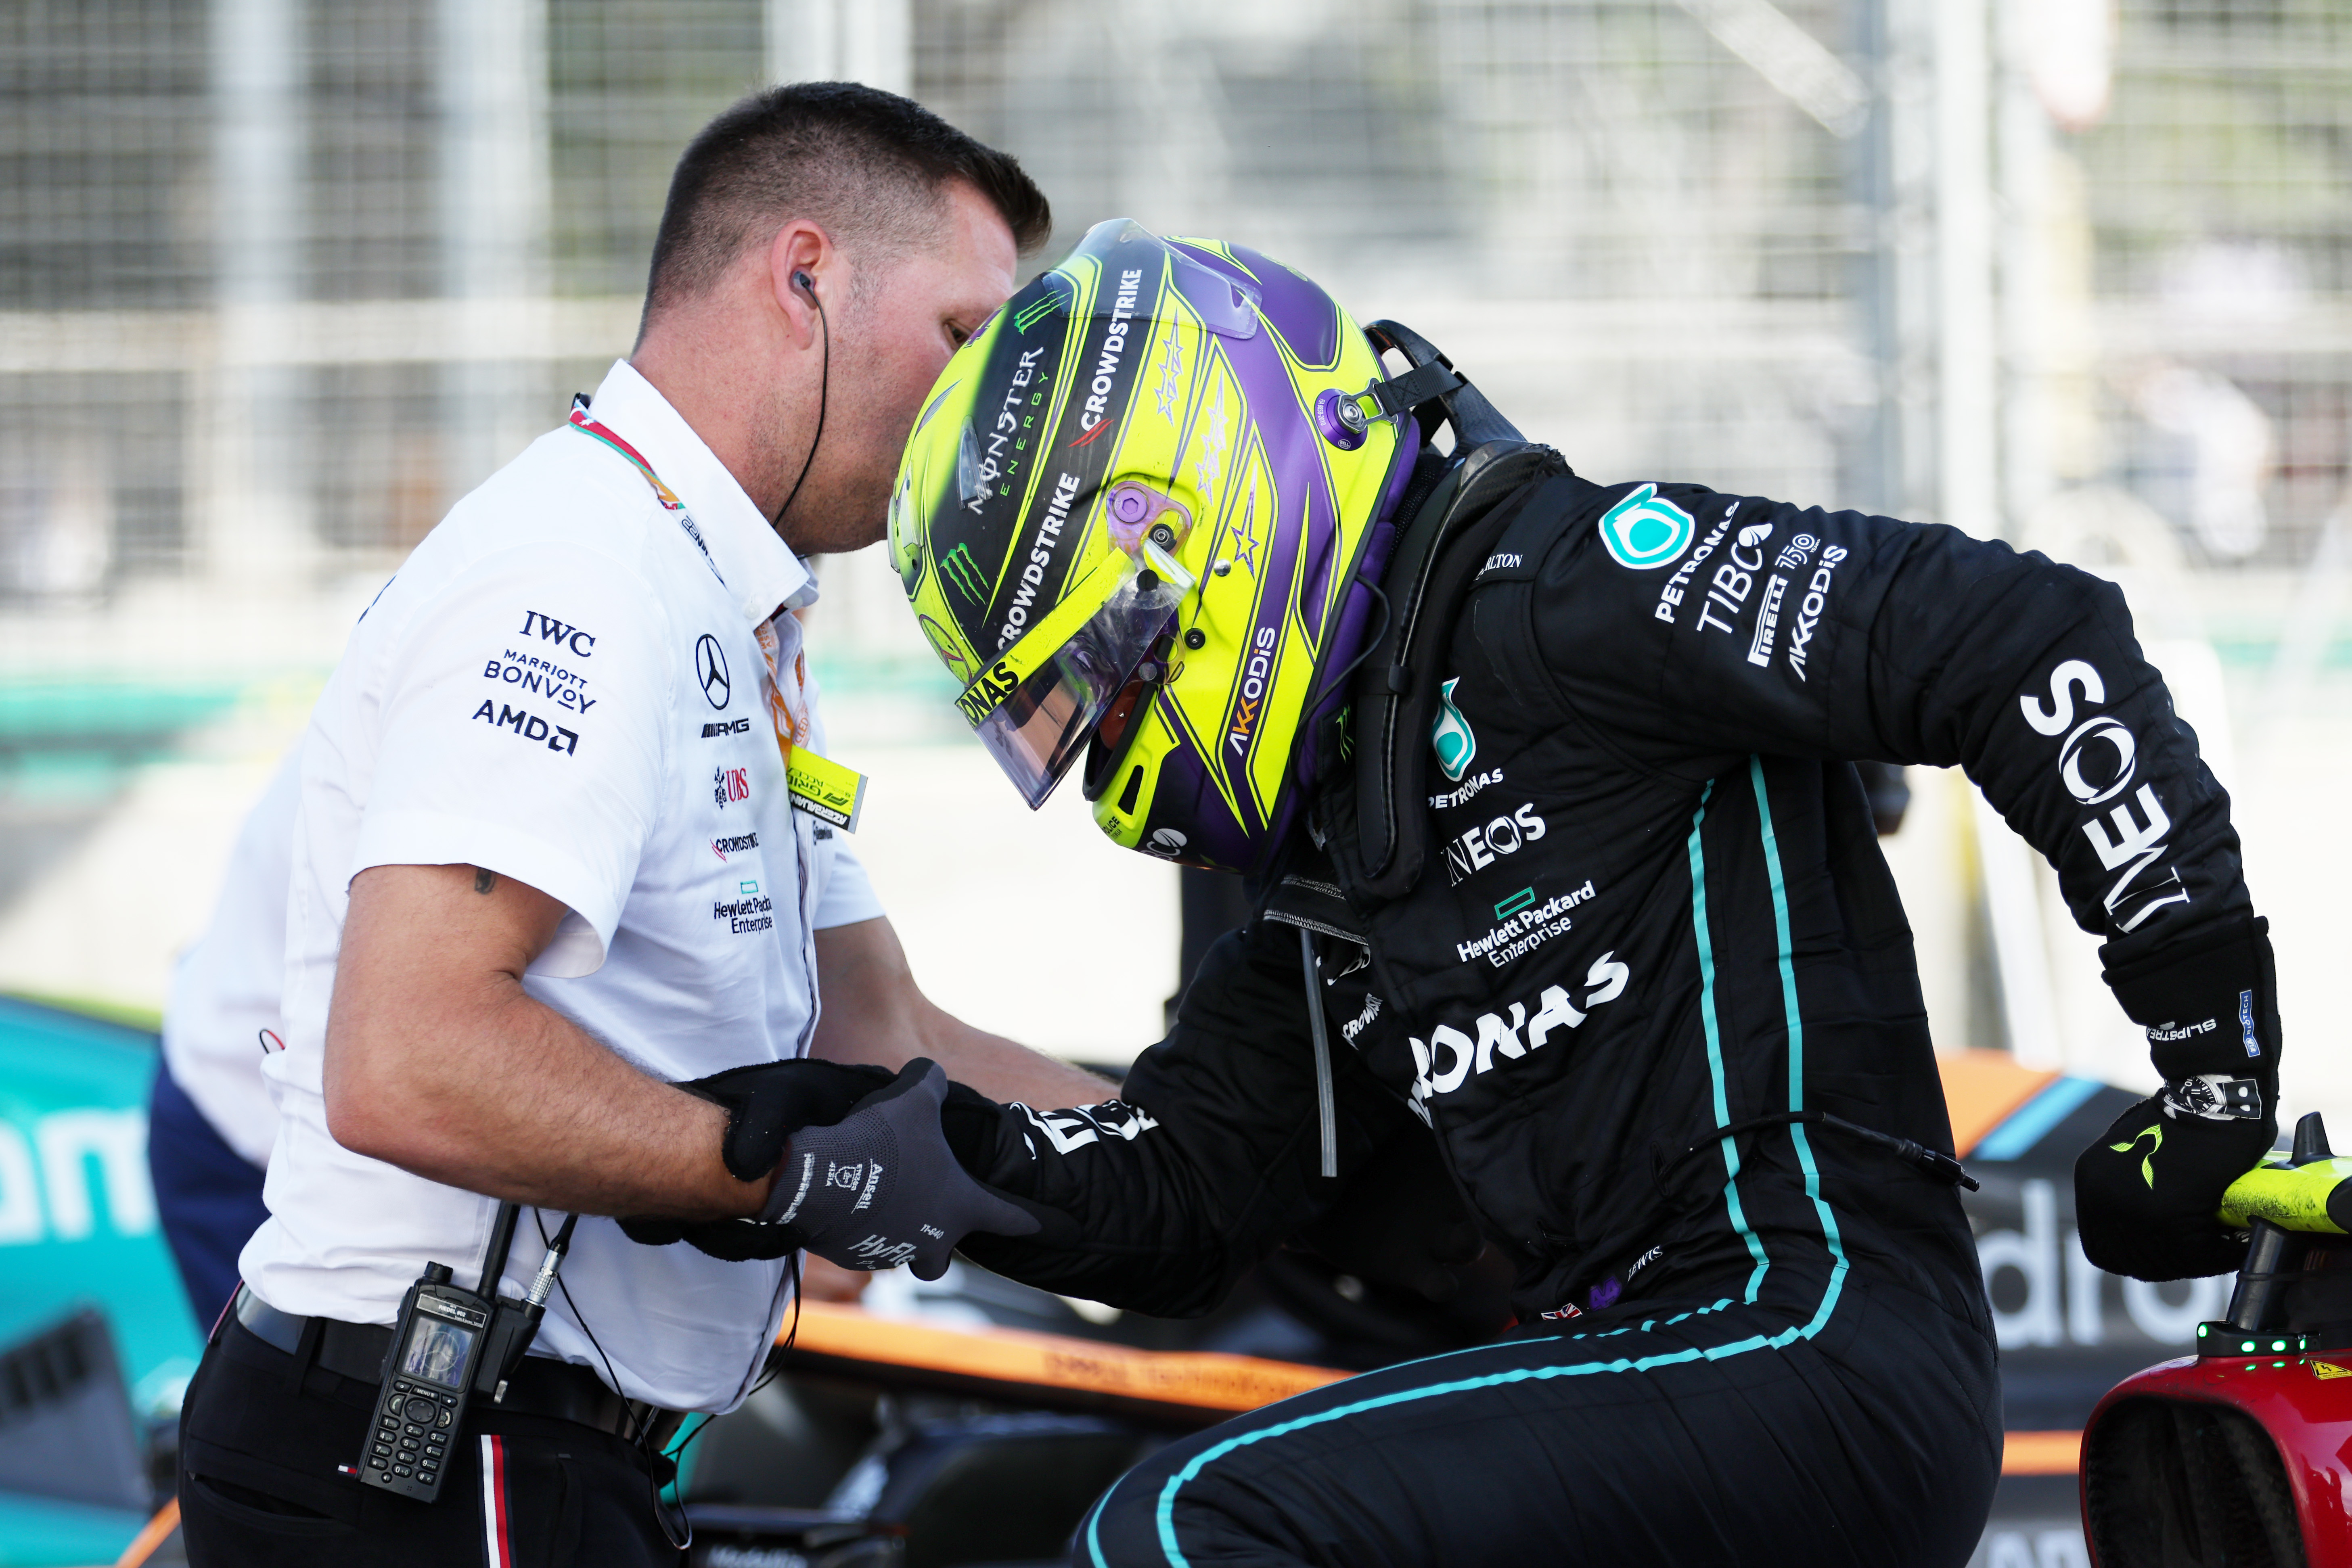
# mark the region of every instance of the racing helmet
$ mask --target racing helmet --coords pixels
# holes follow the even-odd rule
[[[928,642],[962,686],[958,708],[1034,810],[1078,760],[1096,822],[1118,844],[1205,869],[1258,870],[1314,783],[1313,721],[1339,706],[1344,674],[1367,645],[1395,507],[1422,442],[1412,418],[1376,393],[1385,375],[1373,341],[1321,287],[1256,251],[1209,239],[1160,239],[1129,219],[1097,224],[1068,257],[1017,292],[950,360],[917,416],[888,506],[891,559]]]

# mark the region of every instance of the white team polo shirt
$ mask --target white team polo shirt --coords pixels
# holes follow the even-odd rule
[[[453,508],[366,611],[319,704],[305,740],[287,939],[286,1049],[264,1064],[282,1118],[264,1190],[271,1213],[239,1260],[247,1285],[279,1311],[387,1325],[427,1260],[450,1265],[460,1285],[475,1285],[496,1203],[342,1149],[329,1134],[321,1092],[321,1047],[352,877],[376,865],[471,863],[526,882],[569,906],[555,939],[525,976],[526,989],[651,1076],[672,1082],[804,1053],[818,1014],[813,929],[881,913],[839,835],[790,807],[758,630],[778,609],[814,599],[810,575],[701,440],[646,380],[620,362],[599,388],[590,413],[636,450],[684,505],[673,510],[626,456],[573,427],[551,431]],[[585,1322],[627,1396],[682,1409],[729,1409],[745,1395],[786,1304],[783,1262],[719,1262],[686,1246],[639,1248],[607,1219],[583,1219],[534,1351],[603,1369]],[[509,1293],[520,1294],[542,1252],[527,1212],[506,1273]],[[801,651],[798,621],[774,616],[787,682]]]
[[[263,1030],[281,1036],[287,901],[291,845],[300,783],[299,746],[280,762],[260,800],[250,810],[236,840],[223,884],[206,928],[175,965],[162,1022],[162,1051],[171,1073],[208,1124],[237,1155],[257,1167],[265,1166],[275,1140],[278,1117],[262,1080]]]

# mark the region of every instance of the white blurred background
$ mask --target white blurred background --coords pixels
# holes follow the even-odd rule
[[[626,348],[669,166],[693,130],[740,93],[771,80],[847,76],[904,91],[1024,159],[1056,204],[1055,255],[1103,216],[1246,241],[1309,271],[1366,318],[1391,314],[1433,338],[1522,424],[1596,478],[1686,478],[1807,504],[1866,507],[2011,539],[2116,578],[2237,807],[2251,878],[2279,948],[2291,1107],[2352,1113],[2352,1051],[2340,1049],[2352,845],[2336,823],[2352,760],[2352,5],[2339,0],[9,0],[0,26],[0,988],[151,1008],[208,908],[234,828],[303,717],[357,611],[449,503],[544,428]],[[1032,820],[953,720],[948,688],[872,553],[828,560],[812,630],[837,753],[875,779],[859,841],[928,989],[971,1019],[1086,1059],[1118,1062],[1157,1037],[1178,951],[1173,873],[1102,845],[1072,791]],[[1914,768],[1911,815],[1889,845],[1917,931],[1937,1041],[2144,1083],[2146,1061],[2041,868],[1955,776]],[[1010,947],[1056,946],[1054,990],[1005,983]]]

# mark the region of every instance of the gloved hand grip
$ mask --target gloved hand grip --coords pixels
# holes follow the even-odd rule
[[[777,1166],[792,1132],[809,1124],[839,1122],[867,1096],[894,1081],[886,1068],[798,1059],[746,1065],[675,1085],[720,1105],[729,1115],[720,1152],[730,1172],[738,1181],[757,1181]],[[650,1217],[623,1217],[618,1220],[623,1232],[640,1245],[663,1246],[685,1240],[707,1254],[726,1260],[770,1260],[786,1256],[801,1246],[797,1232],[748,1219],[698,1221]]]
[[[2135,1103],[2078,1157],[2074,1170],[2078,1233],[2086,1258],[2101,1269],[2152,1282],[2233,1272],[2244,1261],[2246,1240],[2215,1218],[2223,1193],[2269,1151],[2275,1125],[2269,1121],[2220,1120],[2174,1113],[2161,1094]]]
[[[2129,1108],[2075,1163],[2077,1224],[2085,1256],[2102,1269],[2153,1282],[2235,1271],[2244,1259],[2245,1240],[2214,1218],[2228,1187],[2265,1156],[2275,1139],[2280,1034],[2267,922],[2249,915],[2184,949],[2168,949],[2107,972],[2106,978],[2126,1012],[2147,1030],[2153,1062],[2167,1082],[2158,1093]]]
[[[678,1088],[721,1104],[730,1117],[720,1152],[729,1170],[739,1181],[756,1181],[776,1167],[791,1133],[803,1126],[840,1122],[863,1099],[893,1082],[887,1069],[804,1058],[739,1067],[678,1084]]]
[[[1028,1212],[990,1193],[967,1175],[943,1134],[940,1112],[950,1087],[945,1071],[928,1059],[916,1059],[888,1085],[866,1097],[849,1115],[831,1125],[806,1127],[792,1135],[761,1221],[796,1233],[809,1250],[845,1269],[873,1270],[908,1264],[919,1280],[940,1278],[956,1245],[971,1230],[1017,1236],[1035,1233],[1040,1222]]]

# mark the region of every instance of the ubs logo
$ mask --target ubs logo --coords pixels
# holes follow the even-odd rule
[[[714,637],[707,633],[699,636],[695,648],[696,675],[704,695],[713,708],[724,709],[731,699],[731,684],[723,651]]]

